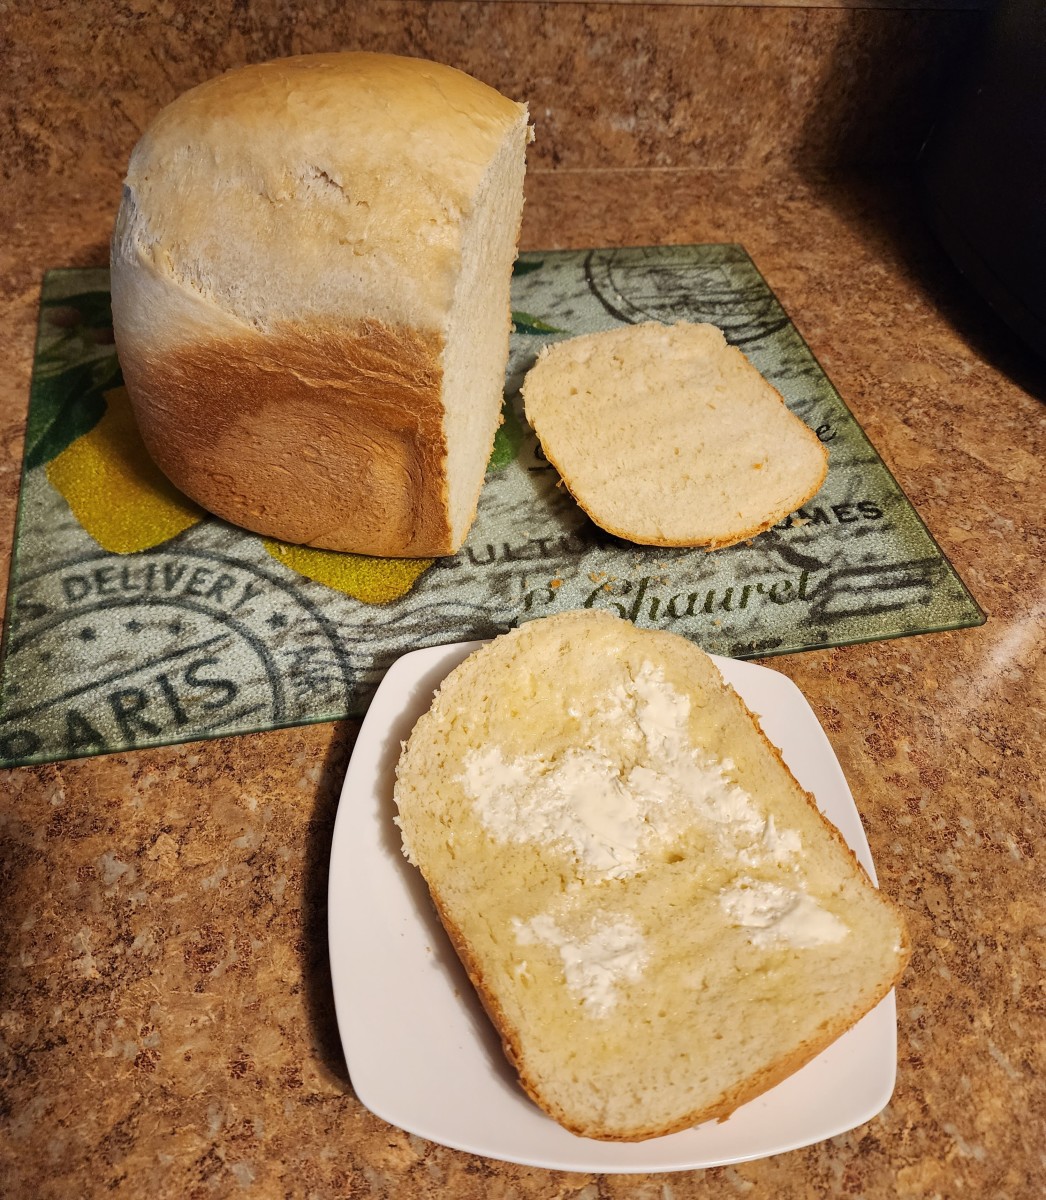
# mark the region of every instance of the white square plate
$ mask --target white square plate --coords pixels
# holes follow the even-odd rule
[[[639,1143],[606,1143],[572,1135],[542,1113],[518,1086],[494,1032],[434,912],[422,876],[402,858],[393,800],[394,770],[402,745],[445,675],[482,643],[470,642],[418,650],[399,659],[387,673],[368,710],[344,782],[333,839],[329,887],[329,945],[337,1019],[353,1086],[360,1101],[384,1120],[432,1141],[484,1156],[539,1167],[597,1173],[657,1172],[723,1165],[792,1150],[848,1130],[878,1114],[893,1094],[896,1060],[896,1018],[894,993],[808,1065],[722,1122]],[[854,802],[832,748],[802,693],[782,674],[750,663],[715,657],[717,667],[755,713],[802,786],[811,792],[875,880],[870,852]]]

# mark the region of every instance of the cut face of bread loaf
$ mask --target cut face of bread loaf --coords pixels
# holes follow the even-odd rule
[[[840,836],[799,786],[740,699],[700,649],[672,634],[643,631],[608,613],[570,612],[529,623],[478,650],[447,678],[402,750],[395,793],[405,854],[423,873],[438,912],[530,1096],[553,1118],[578,1135],[610,1140],[640,1140],[727,1115],[809,1061],[888,994],[909,954],[903,918],[871,883]]]
[[[527,110],[458,70],[421,60],[362,52],[289,58],[233,71],[192,90],[161,111],[132,154],[112,244],[112,299],[119,358],[145,443],[158,465],[183,492],[230,522],[291,542],[377,555],[428,556],[456,551],[472,522],[501,409],[510,328],[509,289],[521,219]]]
[[[714,325],[649,322],[570,339],[545,348],[523,382],[525,410],[547,456],[582,509],[603,529],[643,545],[721,547],[743,541],[772,526],[814,496],[827,474],[827,452],[813,431],[791,413],[778,393]]]

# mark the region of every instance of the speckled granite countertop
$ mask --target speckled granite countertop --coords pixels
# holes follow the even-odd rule
[[[744,244],[990,619],[983,627],[774,659],[808,696],[839,756],[864,820],[882,885],[907,910],[915,951],[898,992],[899,1054],[896,1094],[879,1118],[822,1145],[735,1167],[651,1177],[572,1175],[491,1163],[433,1145],[385,1124],[356,1102],[337,1040],[326,960],[326,870],[338,792],[356,732],[344,722],[0,773],[3,902],[0,1001],[0,1191],[13,1197],[212,1196],[694,1199],[845,1196],[1030,1200],[1046,1191],[1042,1114],[1046,1111],[1042,925],[1046,845],[1041,758],[1046,590],[1043,556],[1044,368],[1027,357],[965,291],[928,238],[899,174],[827,175],[779,154],[781,130],[758,120],[766,95],[732,115],[754,136],[691,137],[692,161],[671,160],[672,139],[657,141],[675,114],[701,122],[701,89],[629,130],[604,118],[599,139],[581,136],[591,115],[580,88],[569,106],[545,117],[552,130],[529,178],[523,243],[528,249],[726,240]],[[0,5],[14,23],[20,79],[4,167],[21,162],[4,193],[12,228],[0,259],[4,367],[0,388],[0,585],[12,538],[40,275],[49,266],[105,263],[122,158],[155,103],[224,61],[332,44],[317,31],[348,17],[319,7],[286,44],[275,39],[276,7],[257,3],[233,28],[201,12],[194,26],[158,3],[149,40],[141,42],[144,5],[112,6],[113,37],[63,31],[50,9]],[[757,80],[784,88],[789,62],[842,45],[893,44],[890,14],[812,17],[795,11],[665,10],[621,15],[622,6],[519,3],[473,55],[487,77],[501,49],[543,36],[555,62],[525,57],[512,93],[537,95],[576,70],[598,71],[607,46],[633,63],[660,61],[666,88],[689,86],[676,44],[699,24],[717,63],[752,59],[730,48],[742,29],[772,32]],[[437,56],[490,6],[383,2],[368,6],[370,44]],[[846,143],[845,129],[792,121],[784,131],[796,145]],[[103,97],[104,122],[47,117],[61,100],[78,105]],[[792,80],[792,100],[811,106],[825,78],[804,66]],[[924,59],[943,28],[922,15],[913,25]],[[843,71],[844,107],[860,113]]]

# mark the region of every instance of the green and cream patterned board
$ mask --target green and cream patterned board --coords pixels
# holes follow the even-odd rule
[[[106,271],[56,269],[45,278],[3,650],[0,710],[0,764],[47,761],[360,715],[384,671],[401,653],[423,646],[491,636],[527,619],[583,605],[615,611],[646,627],[673,630],[722,655],[752,657],[976,625],[984,616],[814,359],[744,249],[731,244],[523,254],[513,280],[514,320],[504,413],[473,530],[458,555],[433,561],[385,560],[302,549],[246,533],[205,514],[166,483],[146,457],[130,414],[112,341]],[[714,552],[639,548],[596,529],[561,486],[523,419],[518,385],[543,344],[625,322],[683,319],[719,324],[830,448],[831,466],[822,491],[803,509],[750,543]]]

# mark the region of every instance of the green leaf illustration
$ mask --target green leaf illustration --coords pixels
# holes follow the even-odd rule
[[[515,332],[524,334],[539,335],[554,333],[564,333],[568,331],[548,324],[539,318],[522,311],[513,311],[512,318]]]
[[[502,408],[503,421],[496,432],[491,456],[488,465],[488,470],[500,470],[517,457],[525,435],[524,430],[511,404],[506,400]]]
[[[535,260],[517,259],[513,266],[513,276],[520,276],[532,273],[540,269],[544,264],[544,259]]]
[[[46,464],[79,437],[91,430],[106,412],[105,391],[119,384],[121,377],[118,363],[114,355],[98,361],[75,364],[53,374],[37,375],[33,380],[27,424],[25,450],[25,467],[30,469]]]

